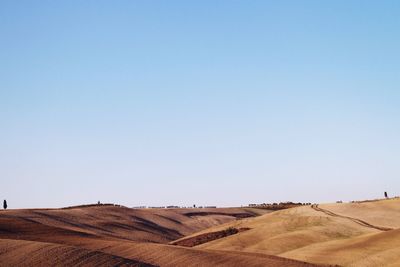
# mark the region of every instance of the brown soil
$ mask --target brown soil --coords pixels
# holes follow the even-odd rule
[[[201,234],[187,238],[183,238],[176,241],[171,242],[170,244],[188,247],[192,247],[212,241],[232,235],[245,231],[250,230],[250,228],[231,228],[231,227],[224,230],[212,232]]]
[[[134,241],[160,243],[167,243],[195,232],[224,223],[237,220],[239,214],[242,216],[254,217],[258,215],[251,210],[246,210],[238,208],[208,209],[131,209],[124,207],[109,205],[96,206],[79,207],[64,209],[59,209],[37,210],[33,209],[25,210],[9,210],[0,212],[0,237],[13,237],[16,235],[28,240],[31,238],[42,240],[46,233],[55,233],[55,236],[71,236],[71,232],[74,236],[100,237],[110,239],[121,239]]]
[[[62,245],[50,243],[30,241],[20,240],[16,240],[0,239],[0,265],[3,266],[96,266],[154,266],[142,262],[113,255],[98,251],[81,248],[73,246]]]

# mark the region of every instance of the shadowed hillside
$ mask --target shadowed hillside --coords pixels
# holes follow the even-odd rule
[[[254,209],[228,208],[216,209],[132,209],[124,207],[105,205],[95,206],[70,208],[66,209],[47,209],[9,210],[0,212],[0,237],[14,237],[18,234],[27,239],[41,240],[44,233],[56,233],[65,236],[86,236],[95,238],[118,239],[147,242],[166,243],[197,231],[244,217],[253,217],[265,213],[265,211]]]

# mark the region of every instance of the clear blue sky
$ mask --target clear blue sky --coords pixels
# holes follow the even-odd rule
[[[382,197],[383,191],[400,196],[400,1],[217,1],[0,1],[0,199],[7,198],[10,207],[58,207],[99,201],[118,203],[129,206],[144,205],[236,205],[265,202],[286,201],[322,202]]]

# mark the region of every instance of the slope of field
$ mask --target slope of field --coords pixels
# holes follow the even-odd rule
[[[233,252],[186,248],[164,244],[158,244],[154,242],[164,243],[185,233],[227,221],[235,221],[239,218],[254,216],[263,211],[244,209],[211,209],[141,210],[134,210],[121,207],[99,206],[57,210],[12,210],[0,212],[0,266],[73,266],[78,265],[94,266],[144,265],[167,266],[314,266],[300,261],[262,254]]]
[[[316,263],[331,264],[338,264],[342,266],[368,266],[372,267],[377,266],[400,266],[400,229],[395,229],[397,230],[385,231],[380,233],[360,236],[355,238],[342,240],[336,240],[328,242],[316,244],[286,253],[280,255],[282,256]]]
[[[122,257],[144,262],[155,265],[162,266],[250,266],[317,266],[309,263],[269,255],[253,253],[230,252],[226,251],[208,250],[167,245],[163,244],[145,243],[138,243],[130,241],[100,241],[92,242],[88,241],[81,245],[86,248],[96,250]]]
[[[264,210],[239,208],[213,209],[132,209],[114,206],[97,206],[62,209],[22,210],[9,210],[0,212],[0,266],[30,266],[34,265],[49,266],[93,265],[112,266],[138,266],[142,265],[155,266],[314,266],[310,263],[322,265],[361,266],[400,266],[400,198],[376,201],[305,206],[272,212]],[[183,247],[178,244],[186,245],[194,247]]]
[[[55,231],[66,236],[74,235],[99,237],[111,239],[115,238],[136,241],[162,243],[166,243],[194,232],[220,224],[246,217],[253,217],[266,212],[262,210],[252,209],[231,208],[211,209],[133,209],[115,206],[94,206],[90,207],[83,207],[64,209],[59,209],[37,210],[33,209],[23,210],[9,210],[0,212],[0,237],[8,238],[19,232],[27,241],[32,235],[34,240],[40,239],[47,232],[51,232]]]
[[[308,206],[279,211],[252,219],[248,219],[229,223],[200,232],[213,231],[219,229],[225,229],[228,227],[240,228],[245,227],[251,229],[241,233],[200,245],[199,247],[212,249],[231,250],[266,253],[276,255],[316,243],[339,239],[350,238],[361,235],[380,232],[378,230],[360,226],[352,221],[338,217],[333,217],[317,211]]]
[[[350,203],[332,204],[328,204],[320,205],[320,207],[328,210],[339,215],[350,216],[354,218],[360,219],[374,225],[377,225],[388,228],[400,228],[400,199],[395,198],[393,199],[388,199],[376,201],[360,202]]]
[[[0,239],[0,266],[93,266],[97,265],[106,266],[153,266],[151,265],[105,253],[76,247],[56,244],[39,242],[20,240],[14,240]]]
[[[399,232],[397,228],[400,215],[400,199],[395,199],[378,201],[346,204],[334,204],[314,206],[306,206],[280,211],[254,218],[249,218],[220,225],[180,239],[181,240],[210,232],[220,231],[229,227],[239,228],[246,227],[250,230],[196,246],[196,248],[263,253],[322,264],[338,264],[348,266],[367,266],[400,265]]]

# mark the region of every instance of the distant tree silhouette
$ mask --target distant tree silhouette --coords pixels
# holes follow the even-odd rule
[[[388,198],[388,195],[386,191],[384,193],[385,198]]]
[[[3,208],[6,209],[7,209],[8,205],[7,207],[7,202],[5,199],[3,202]]]

